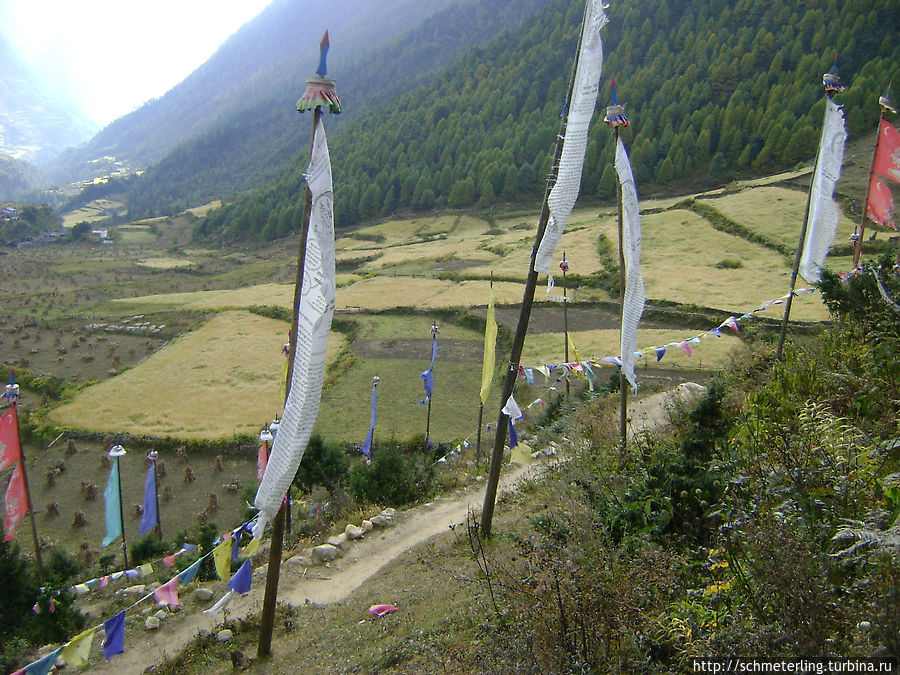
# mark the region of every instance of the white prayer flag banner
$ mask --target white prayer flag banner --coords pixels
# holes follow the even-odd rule
[[[623,215],[623,248],[626,284],[624,291],[621,332],[621,348],[622,372],[632,387],[632,391],[637,392],[637,386],[634,368],[637,345],[637,329],[644,307],[646,299],[640,264],[642,235],[636,187],[629,158],[621,138],[619,138],[616,149],[615,165],[621,187]]]
[[[549,220],[535,258],[534,270],[544,273],[549,272],[554,253],[576,200],[579,192],[584,160],[588,139],[588,131],[598,95],[603,57],[600,29],[608,22],[601,0],[588,0],[582,34],[581,45],[568,115],[556,182],[551,190],[548,200],[550,212]]]
[[[839,219],[839,210],[833,199],[835,185],[840,177],[847,133],[845,127],[843,109],[829,98],[826,102],[825,118],[816,165],[816,172],[812,179],[810,198],[810,205],[807,228],[799,270],[800,274],[811,284],[819,281],[823,264],[836,233]]]
[[[271,519],[277,512],[301,461],[317,416],[326,364],[326,350],[335,304],[335,277],[332,174],[324,127],[320,118],[316,125],[310,162],[305,175],[312,196],[309,229],[306,247],[304,272],[301,287],[297,332],[290,389],[269,459],[254,502],[262,512],[253,534],[261,533],[266,519]]]

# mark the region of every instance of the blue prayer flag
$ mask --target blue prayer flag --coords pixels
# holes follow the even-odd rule
[[[252,578],[249,558],[246,558],[238,571],[232,577],[228,583],[228,589],[244,595],[250,591]]]
[[[143,514],[141,520],[139,532],[142,536],[147,534],[155,528],[158,522],[158,516],[157,509],[155,465],[151,464],[148,470],[145,483]]]
[[[125,609],[104,623],[105,639],[103,645],[103,655],[108,660],[114,656],[124,652]]]

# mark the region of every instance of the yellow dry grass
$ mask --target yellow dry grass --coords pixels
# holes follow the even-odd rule
[[[656,355],[654,349],[694,337],[701,337],[701,343],[690,345],[694,353],[690,357],[680,346],[669,346],[658,367],[671,368],[697,368],[701,366],[705,370],[711,370],[726,364],[735,354],[746,351],[745,345],[728,329],[723,329],[720,339],[708,333],[687,330],[646,329],[638,331],[638,350],[644,350],[644,358],[638,359],[638,366],[656,366]],[[619,355],[619,331],[611,329],[569,332],[581,361]],[[529,335],[525,342],[522,361],[523,365],[533,366],[563,362],[565,351],[564,334],[560,332]],[[574,361],[577,357],[570,352],[569,358]]]
[[[443,280],[423,278],[411,279],[403,277],[378,277],[363,280],[340,289],[337,294],[337,309],[355,309],[359,307],[378,310],[401,306],[424,308],[457,307],[461,306],[486,305],[488,296],[488,281],[466,281],[459,283]],[[522,297],[522,285],[508,282],[494,282],[495,301],[499,304],[519,302]]]
[[[159,311],[182,308],[192,310],[216,310],[264,305],[273,305],[290,307],[293,301],[294,284],[277,284],[271,283],[230,290],[202,291],[160,294],[112,300],[112,304],[134,305],[145,306]]]
[[[699,216],[689,211],[675,210],[642,217],[642,269],[648,297],[665,299],[711,307],[740,314],[756,309],[762,302],[786,295],[790,286],[790,271],[783,256],[759,245],[715,230]],[[821,320],[827,318],[827,313],[817,295],[804,295],[793,303],[791,318],[803,320]],[[717,269],[716,264],[726,258],[739,261],[742,266],[737,269]],[[615,223],[606,222],[602,225],[610,229],[610,236],[614,236]],[[767,314],[776,318],[781,315],[776,308],[767,310]]]
[[[50,419],[59,425],[97,432],[122,432],[139,435],[166,436],[188,439],[213,439],[240,433],[255,433],[263,423],[282,409],[283,401],[280,388],[284,359],[280,351],[286,336],[286,323],[239,311],[220,313],[198,329],[178,339],[131,370],[80,392],[73,401],[50,411]],[[329,362],[343,345],[343,336],[333,332],[328,351]]]
[[[807,197],[805,192],[770,186],[764,186],[745,190],[716,199],[707,201],[709,204],[730,218],[755,231],[793,248],[797,246],[802,225]],[[845,243],[854,229],[854,223],[842,214],[839,220],[835,243]]]
[[[139,259],[136,264],[153,269],[174,269],[182,267],[187,267],[193,264],[190,260],[179,258],[160,257],[156,258]]]
[[[70,228],[81,222],[94,222],[105,218],[114,213],[117,214],[124,211],[125,207],[122,203],[103,199],[99,199],[93,201],[82,207],[70,213],[63,214],[63,227]]]

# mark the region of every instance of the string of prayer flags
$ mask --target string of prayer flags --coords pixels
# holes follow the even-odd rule
[[[54,651],[13,674],[14,675],[47,675],[52,667],[54,666],[64,647],[60,647]]]

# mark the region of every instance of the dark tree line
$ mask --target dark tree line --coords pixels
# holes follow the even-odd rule
[[[900,13],[900,0],[773,0],[764,4],[750,0],[712,0],[708,2],[624,0],[616,5],[603,36],[606,56],[600,97],[587,151],[581,195],[605,200],[614,197],[613,144],[608,130],[599,120],[609,100],[609,81],[614,76],[634,126],[623,131],[637,179],[646,192],[787,169],[815,155],[824,107],[821,78],[839,52],[839,72],[850,87],[836,99],[845,105],[850,137],[873,131],[878,119],[878,97],[895,73],[900,47],[893,28]],[[348,225],[401,210],[484,207],[497,203],[537,201],[542,193],[583,9],[582,0],[559,0],[514,31],[461,56],[432,81],[360,115],[329,137],[336,190],[337,224]],[[297,229],[302,211],[304,156],[269,184],[210,214],[196,231],[200,237],[216,234],[227,240],[271,240]]]

